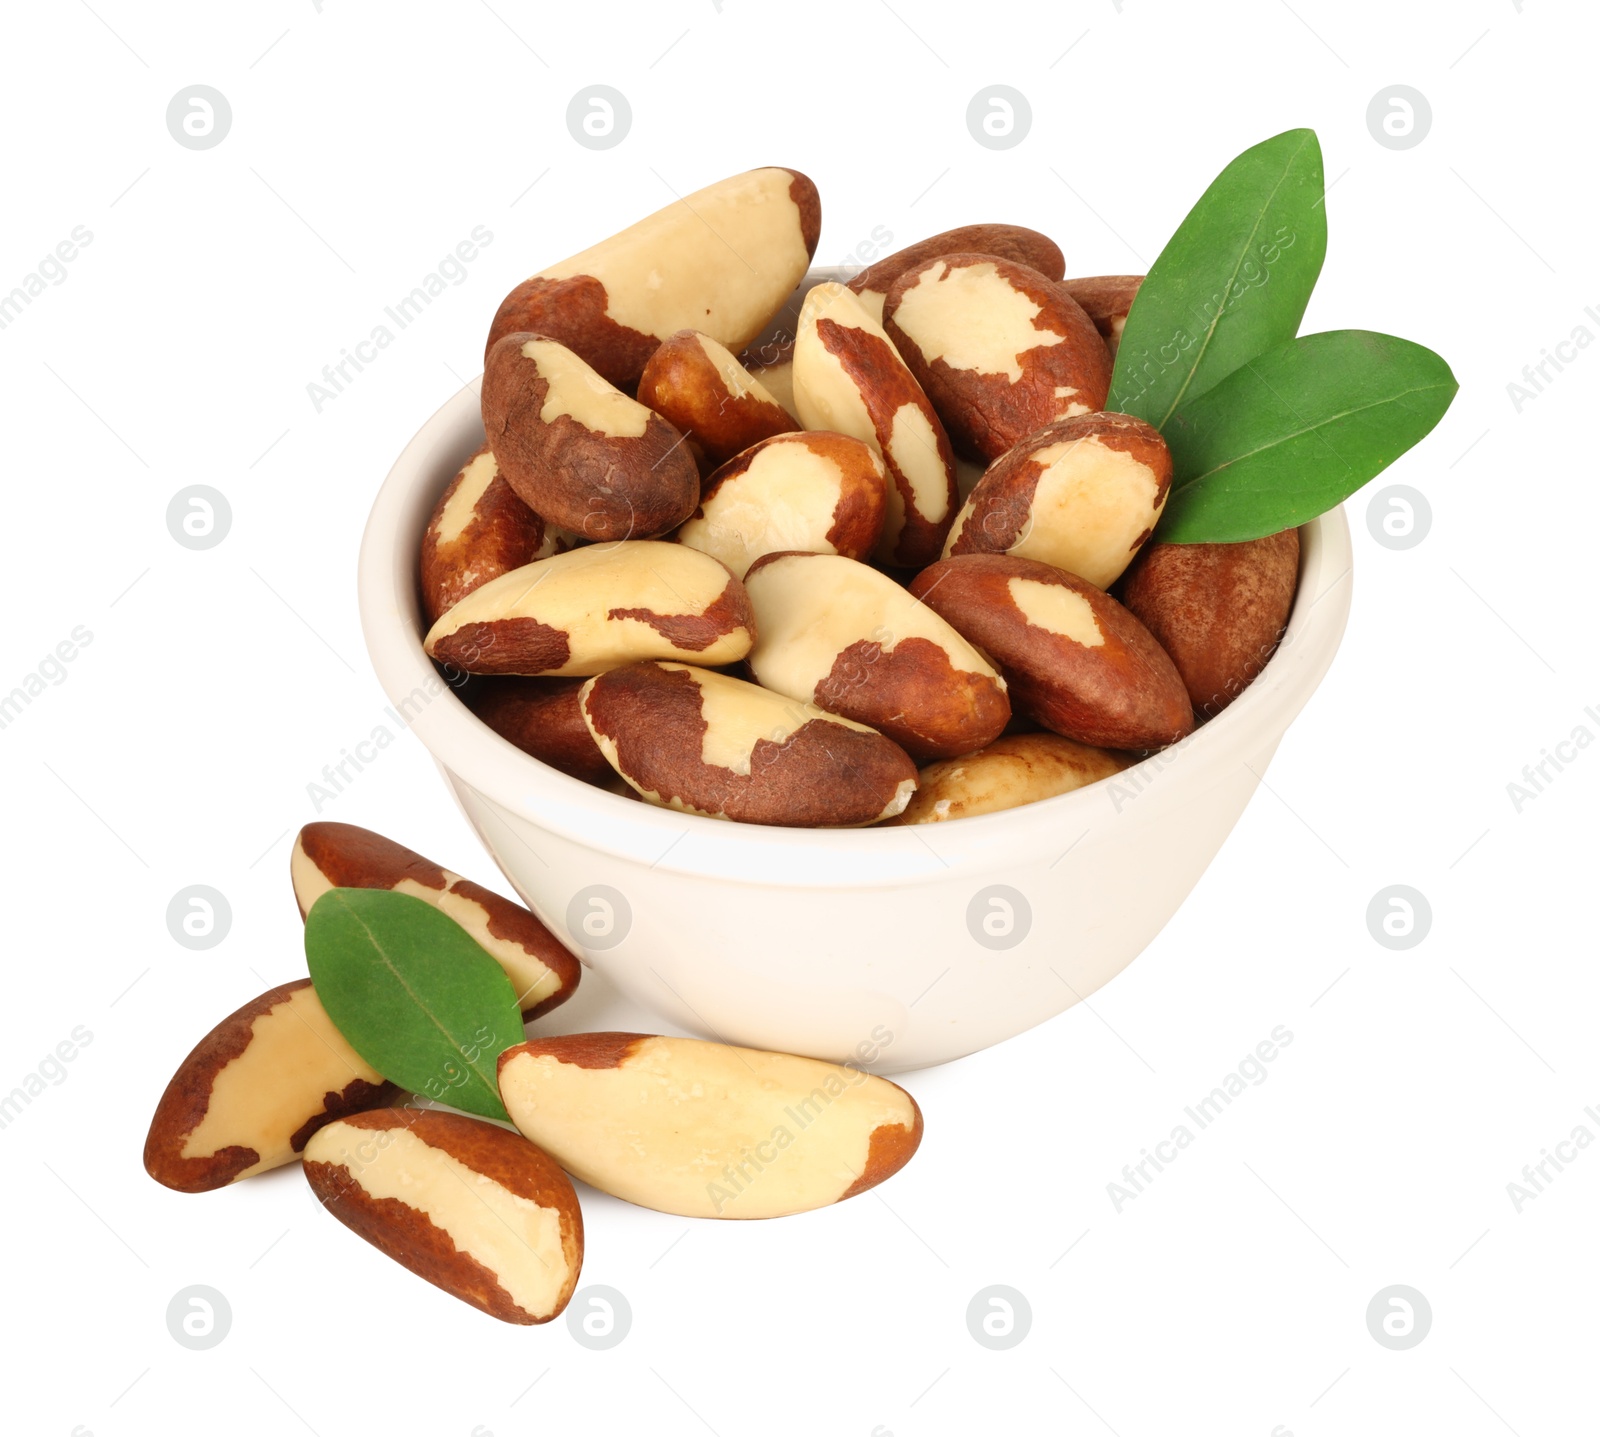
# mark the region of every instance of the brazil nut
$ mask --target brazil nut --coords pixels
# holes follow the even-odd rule
[[[588,681],[581,694],[584,716],[600,748],[619,775],[649,802],[693,813],[751,823],[800,827],[867,825],[901,812],[916,785],[916,766],[900,747],[869,727],[732,677],[681,664],[650,662],[613,670]]]
[[[1171,659],[1133,615],[1097,587],[1048,564],[1003,554],[974,554],[940,561],[917,576],[909,589],[987,655],[1005,676],[1013,708],[1054,732],[1095,747],[1140,751],[1161,747],[1188,735],[1194,722],[1187,692]]]
[[[761,637],[748,658],[751,673],[764,687],[877,728],[919,762],[970,752],[998,737],[1012,716],[1003,680],[977,650],[934,611],[886,575],[849,559],[809,553],[771,554],[753,567],[746,581]]]

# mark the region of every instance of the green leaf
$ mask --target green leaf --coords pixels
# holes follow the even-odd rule
[[[1168,543],[1231,542],[1262,537],[1305,522],[1334,507],[1428,434],[1444,414],[1459,386],[1445,360],[1427,348],[1393,336],[1346,329],[1300,337],[1258,357],[1176,411],[1165,435],[1174,459],[1174,485],[1155,537]]]
[[[1227,166],[1196,203],[1151,268],[1132,305],[1119,346],[1107,409],[1135,415],[1164,431],[1175,409],[1216,385],[1241,364],[1296,335],[1326,252],[1326,224],[1322,156],[1315,132],[1297,128],[1248,149]]]
[[[305,949],[314,989],[333,1022],[361,1057],[386,1078],[417,1093],[485,1117],[508,1118],[499,1096],[496,1072],[499,1052],[525,1039],[516,991],[500,965],[452,919],[420,898],[385,890],[333,888],[317,899],[306,918]]]

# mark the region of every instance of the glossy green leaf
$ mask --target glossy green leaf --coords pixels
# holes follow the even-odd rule
[[[1296,338],[1254,359],[1174,413],[1165,435],[1174,459],[1174,483],[1156,537],[1169,543],[1232,542],[1262,537],[1305,522],[1333,508],[1428,434],[1444,414],[1459,386],[1445,361],[1429,349],[1391,335],[1345,329]]]
[[[314,988],[329,1016],[354,1049],[384,1077],[412,1091],[482,1116],[506,1120],[496,1076],[498,1054],[525,1038],[516,991],[500,965],[452,919],[422,899],[388,890],[335,888],[317,898],[305,920],[305,950]]]
[[[1120,341],[1107,409],[1136,415],[1164,431],[1174,411],[1208,390],[1245,362],[1295,336],[1326,254],[1326,224],[1322,156],[1315,132],[1299,128],[1276,136],[1240,154],[1211,184],[1161,252],[1137,294]]]

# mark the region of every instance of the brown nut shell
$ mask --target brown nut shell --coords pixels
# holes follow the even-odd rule
[[[504,1322],[528,1325],[550,1321],[565,1308],[581,1273],[585,1237],[576,1192],[558,1164],[527,1139],[494,1124],[447,1112],[389,1109],[330,1123],[309,1143],[303,1168],[313,1193],[331,1215],[393,1260],[445,1292]]]
[[[1094,323],[1106,346],[1111,358],[1115,359],[1127,318],[1138,290],[1145,278],[1141,275],[1115,275],[1062,280],[1061,286],[1085,312]]]
[[[525,753],[577,779],[594,784],[608,784],[614,776],[583,721],[577,697],[583,678],[532,678],[516,676],[485,676],[471,681],[461,693],[462,700],[481,722]]]
[[[1117,413],[1093,413],[1058,421],[1033,434],[993,462],[970,494],[952,526],[944,550],[944,557],[978,553],[1002,553],[1049,563],[1104,589],[1114,582],[1152,532],[1166,502],[1172,481],[1172,458],[1161,435],[1143,420]]]
[[[423,536],[420,569],[423,604],[430,625],[471,590],[505,572],[573,547],[575,538],[547,522],[519,499],[499,470],[494,455],[486,445],[463,466],[437,503]]]
[[[371,888],[400,892],[422,899],[452,918],[502,966],[517,992],[524,1018],[534,1017],[564,1003],[576,989],[580,973],[578,960],[531,911],[442,867],[382,835],[355,825],[316,821],[301,829],[291,854],[291,878],[302,919],[320,895],[332,888]]]
[[[885,574],[849,559],[810,553],[769,554],[752,567],[746,581],[761,637],[748,659],[751,674],[766,688],[871,726],[897,743],[918,763],[970,752],[999,737],[1012,715],[1005,684],[988,661],[941,617]]]
[[[886,826],[937,823],[1012,809],[1070,792],[1118,773],[1135,761],[1130,755],[1085,745],[1048,731],[1008,734],[975,752],[930,765],[921,771],[918,790],[904,812]]]
[[[797,422],[773,395],[723,346],[697,330],[682,330],[666,339],[648,361],[639,382],[637,399],[689,437],[715,468],[763,439],[793,431]]]
[[[1064,258],[1057,244],[1041,233],[1020,225],[981,223],[956,228],[931,236],[881,259],[855,275],[849,282],[849,288],[860,296],[875,320],[881,323],[885,300],[892,285],[902,274],[944,254],[983,253],[1024,265],[1052,280],[1059,280],[1064,273]]]
[[[1109,355],[1090,318],[1061,287],[1037,271],[990,254],[964,253],[940,256],[904,272],[887,293],[883,327],[938,412],[955,446],[966,453],[989,461],[1057,419],[1102,410],[1112,376]]]
[[[758,443],[720,467],[708,480],[697,512],[677,531],[677,541],[714,556],[741,580],[753,562],[767,554],[784,551],[804,551],[864,558],[872,553],[881,535],[887,507],[887,472],[875,448],[845,435],[821,430],[783,434]]]
[[[782,1216],[832,1204],[875,1186],[902,1168],[917,1150],[923,1131],[922,1113],[908,1092],[885,1079],[819,1060],[695,1040],[625,1033],[595,1033],[533,1040],[506,1050],[498,1061],[501,1095],[516,1124],[582,1181],[629,1202],[684,1216],[748,1219]]]
[[[1005,676],[1013,708],[1053,731],[1086,744],[1110,749],[1144,751],[1172,743],[1192,731],[1194,718],[1181,677],[1164,650],[1132,614],[1097,587],[1047,564],[1002,554],[974,554],[940,561],[917,576],[909,591],[936,611],[994,662]]]
[[[863,826],[901,812],[915,786],[916,766],[901,748],[873,729],[738,679],[681,664],[655,662],[616,669],[589,681],[580,695],[586,722],[613,769],[648,801],[687,812],[751,823],[797,827]]]
[[[650,538],[670,531],[692,512],[699,492],[699,470],[682,434],[664,419],[608,383],[568,347],[537,333],[514,333],[499,340],[487,354],[481,393],[484,430],[501,470],[515,494],[538,513],[584,539],[607,542]]]
[[[1300,545],[1298,529],[1290,529],[1260,539],[1236,543],[1149,545],[1139,554],[1120,584],[1122,602],[1152,633],[1175,662],[1197,714],[1210,718],[1220,712],[1260,674],[1276,648],[1290,616],[1297,588]]]
[[[209,1191],[295,1160],[319,1127],[343,1115],[388,1102],[396,1091],[351,1048],[327,1015],[307,978],[269,990],[229,1015],[195,1046],[169,1081],[151,1121],[143,1153],[145,1170],[158,1182],[182,1193]]]
[[[605,240],[540,272],[511,291],[493,318],[486,351],[508,334],[532,330],[563,342],[615,386],[631,391],[657,346],[676,331],[693,326],[736,352],[754,338],[784,303],[806,271],[820,235],[820,199],[813,181],[793,169],[770,167],[734,175],[681,198]]]

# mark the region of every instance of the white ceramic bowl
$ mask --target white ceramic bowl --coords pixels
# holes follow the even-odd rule
[[[1331,665],[1351,602],[1351,541],[1342,509],[1303,527],[1300,587],[1285,639],[1263,673],[1224,713],[1183,742],[1112,780],[1012,811],[929,826],[859,830],[806,830],[739,825],[645,805],[586,785],[532,759],[489,730],[446,688],[423,651],[417,574],[421,533],[440,492],[483,438],[477,395],[470,386],[445,403],[404,449],[377,496],[361,545],[358,592],[365,639],[382,687],[434,757],[489,853],[531,909],[626,996],[681,1028],[731,1042],[843,1061],[888,1073],[940,1063],[1000,1042],[1068,1008],[1118,974],[1168,922],[1229,834],[1287,729]]]

